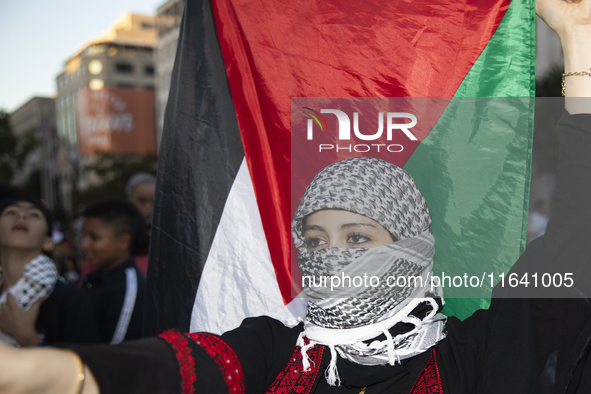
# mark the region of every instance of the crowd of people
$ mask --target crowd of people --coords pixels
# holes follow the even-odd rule
[[[152,174],[140,173],[129,179],[125,192],[128,200],[108,200],[95,203],[81,210],[80,217],[73,221],[71,231],[60,232],[51,213],[42,201],[14,187],[4,187],[0,203],[0,341],[16,347],[42,346],[58,343],[118,343],[122,341],[141,338],[149,234],[155,187],[155,178]]]

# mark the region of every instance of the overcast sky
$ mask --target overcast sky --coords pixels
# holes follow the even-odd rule
[[[90,39],[98,36],[103,32],[120,16],[127,11],[142,14],[155,15],[157,7],[166,0],[103,0],[99,1],[75,0],[0,0],[0,108],[8,112],[12,112],[34,96],[54,96],[56,92],[55,78],[63,69],[65,60]]]

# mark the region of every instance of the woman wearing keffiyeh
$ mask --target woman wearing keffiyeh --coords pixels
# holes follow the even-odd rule
[[[445,337],[445,316],[438,313],[443,291],[439,288],[429,289],[429,279],[432,274],[435,241],[431,231],[431,218],[423,197],[410,175],[400,168],[380,159],[362,157],[341,161],[328,166],[318,173],[305,191],[292,222],[292,237],[300,253],[298,257],[301,274],[311,285],[304,288],[309,301],[304,330],[298,340],[302,353],[304,371],[310,368],[307,351],[316,344],[328,346],[333,354],[326,376],[329,385],[338,385],[337,360],[335,350],[342,358],[364,365],[391,365],[426,351]],[[336,279],[361,277],[375,276],[376,286],[367,285],[355,286],[346,283],[336,288],[330,280],[321,285],[322,276]],[[422,319],[412,315],[423,304],[430,305],[430,310]],[[398,334],[389,330],[400,322],[413,326]],[[408,286],[385,285],[388,278],[395,278]]]

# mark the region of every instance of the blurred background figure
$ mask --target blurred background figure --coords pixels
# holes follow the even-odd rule
[[[65,284],[50,256],[55,249],[55,234],[52,227],[51,214],[43,202],[32,196],[21,193],[13,192],[0,203],[0,341],[16,346],[36,346],[54,343],[91,343],[99,341],[99,333],[92,312],[89,299],[79,288]],[[63,236],[58,241],[62,244]]]
[[[138,238],[137,246],[133,252],[135,259],[136,266],[146,278],[148,261],[149,237],[154,203],[155,187],[156,180],[154,176],[148,173],[141,172],[134,175],[129,179],[126,185],[125,191],[128,201],[132,203],[138,210],[142,216],[147,232]]]
[[[529,216],[527,235],[528,243],[534,239],[544,234],[545,232],[548,221],[548,207],[545,202],[540,200],[536,204],[535,211],[531,212]]]
[[[128,180],[125,190],[127,200],[134,204],[141,214],[148,230],[150,229],[154,202],[155,188],[156,180],[154,176],[148,173],[137,173]]]
[[[62,231],[62,225],[60,221],[55,220],[53,223],[52,239],[55,246],[53,252],[53,259],[60,275],[68,284],[76,284],[80,278],[80,275],[82,267],[82,262],[72,243],[73,237],[72,233],[68,234]]]

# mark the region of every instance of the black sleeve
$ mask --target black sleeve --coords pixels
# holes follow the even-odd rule
[[[287,328],[279,321],[266,317],[245,319],[240,327],[221,336],[205,333],[182,334],[171,329],[157,338],[126,342],[119,345],[76,346],[72,347],[89,367],[98,382],[101,393],[118,394],[140,393],[145,394],[160,394],[190,392],[209,394],[226,393],[230,392],[263,393],[287,362],[295,347],[295,343],[302,327]]]
[[[563,271],[576,273],[575,286],[584,292],[587,298],[591,297],[589,283],[591,283],[591,267],[589,263],[591,254],[591,210],[590,206],[591,186],[591,114],[580,114],[571,116],[565,111],[558,124],[557,131],[560,142],[559,159],[559,165],[557,169],[557,181],[553,198],[551,215],[545,235],[541,237],[541,241],[550,261]]]
[[[510,272],[520,278],[525,274],[530,275],[530,286],[513,287],[496,285],[488,311],[478,311],[468,319],[456,325],[448,324],[448,337],[436,347],[443,361],[440,366],[444,376],[444,392],[521,393],[565,393],[568,387],[587,387],[589,376],[584,373],[590,369],[588,344],[591,340],[591,305],[587,298],[591,250],[591,208],[588,201],[591,191],[591,115],[569,115],[566,110],[556,128],[561,144],[556,188],[552,205],[552,215],[545,235],[532,241]],[[531,274],[538,273],[538,280],[544,275],[564,274],[572,272],[573,286],[554,289],[543,287],[539,281],[537,289],[531,281]]]
[[[530,280],[537,271],[537,286],[531,279],[529,286],[496,288],[492,296],[542,298],[575,298],[581,295],[587,298],[591,298],[591,268],[589,257],[591,253],[591,212],[589,196],[591,195],[591,114],[570,115],[565,110],[557,126],[557,133],[560,141],[559,160],[557,171],[557,180],[552,201],[551,216],[544,235],[532,241],[512,270],[520,277],[527,273]],[[545,286],[550,278],[557,279],[549,286]],[[561,281],[564,285],[556,287]],[[544,273],[546,281],[542,282]]]
[[[106,394],[129,394],[133,393],[150,394],[181,394],[181,375],[175,354],[171,347],[163,340],[159,338],[141,340],[126,342],[119,345],[104,345],[76,346],[70,347],[79,354],[83,361],[92,372],[99,386],[100,392]]]
[[[552,203],[552,213],[545,235],[532,241],[510,272],[520,278],[527,274],[529,284],[515,287],[496,285],[490,307],[486,317],[486,345],[479,359],[480,380],[485,392],[566,392],[567,387],[574,383],[575,371],[583,360],[591,338],[591,309],[590,298],[591,267],[589,263],[591,254],[591,207],[588,202],[591,191],[591,115],[570,115],[565,111],[557,126],[557,131],[560,141],[559,165],[557,171],[557,181]],[[541,281],[544,274],[548,283],[548,278],[572,278],[572,286],[544,286]],[[537,287],[532,279],[532,275],[538,273]]]

